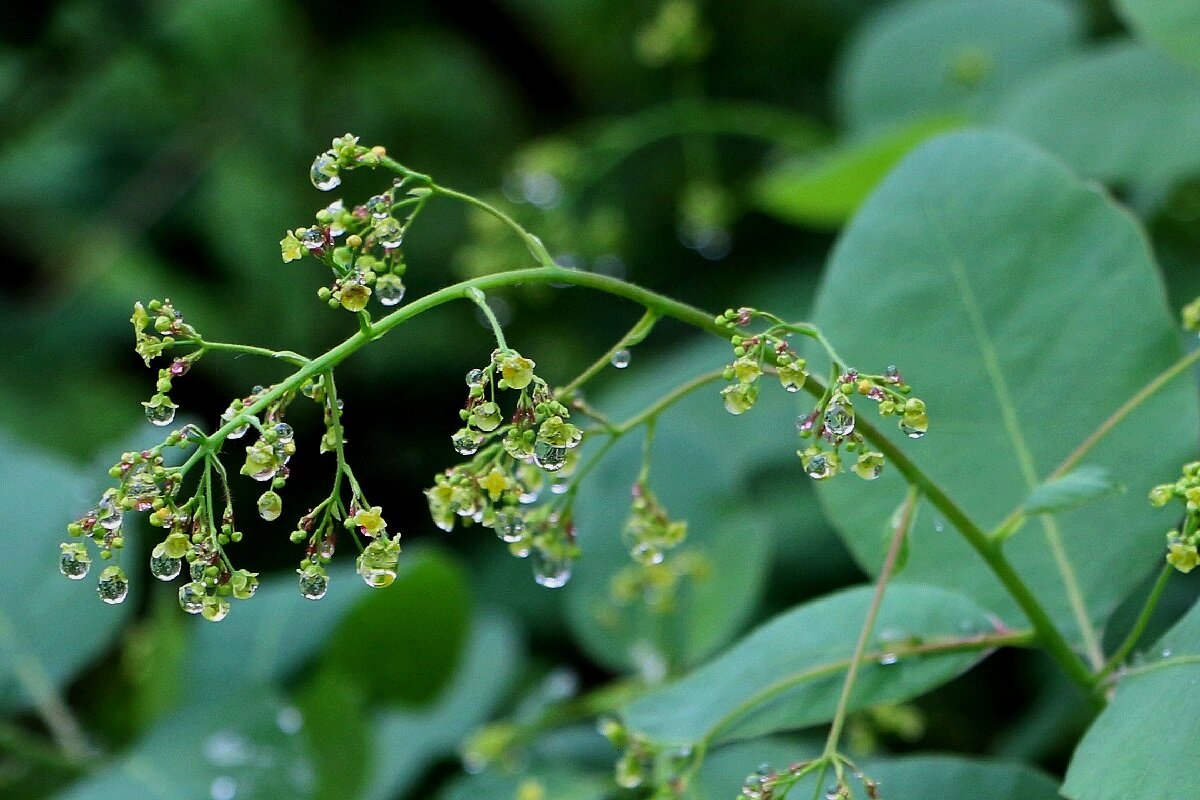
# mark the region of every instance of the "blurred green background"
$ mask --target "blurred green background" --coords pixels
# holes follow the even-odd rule
[[[863,577],[823,516],[792,455],[791,402],[780,399],[733,427],[710,392],[682,403],[656,445],[657,490],[674,515],[692,519],[695,545],[723,568],[665,623],[644,610],[614,607],[608,581],[624,564],[616,535],[640,443],[614,450],[580,516],[585,558],[565,591],[542,590],[490,534],[435,531],[420,491],[450,463],[464,374],[492,351],[490,335],[470,305],[438,308],[351,359],[339,372],[351,463],[408,543],[399,585],[368,597],[347,566],[321,605],[299,600],[291,571],[300,555],[282,528],[257,521],[246,489],[240,564],[265,573],[261,595],[216,627],[177,612],[171,591],[137,568],[130,602],[113,609],[53,573],[62,526],[93,504],[118,453],[155,438],[137,405],[153,392],[153,378],[133,352],[128,316],[133,300],[169,296],[207,338],[317,354],[354,331],[353,320],[315,300],[325,277],[308,262],[281,264],[278,239],[337,196],[364,199],[386,178],[358,171],[332,196],[315,191],[306,177],[313,155],[348,130],[451,187],[497,199],[570,265],[618,275],[711,310],[756,303],[801,318],[839,228],[894,162],[930,135],[965,125],[997,125],[1029,137],[1115,193],[1148,225],[1174,306],[1200,293],[1200,76],[1137,42],[1107,2],[787,0],[655,4],[625,0],[529,0],[332,4],[277,0],[75,1],[0,9],[0,211],[13,224],[0,246],[7,278],[0,296],[0,523],[7,549],[0,574],[0,797],[461,797],[460,743],[489,719],[515,719],[535,732],[501,759],[509,772],[572,763],[559,797],[608,797],[612,752],[585,720],[548,730],[538,720],[547,706],[629,674],[652,679],[699,662],[769,614]],[[854,716],[849,733],[858,752],[938,749],[1022,757],[1059,770],[1087,715],[1038,655],[1004,653],[916,704]],[[546,379],[565,383],[636,321],[637,309],[578,289],[509,290],[493,298],[513,344],[537,360]],[[435,202],[406,242],[410,298],[471,275],[523,266],[521,246],[462,208]],[[726,358],[724,348],[663,322],[624,371],[603,373],[587,396],[618,417]],[[231,398],[284,375],[276,364],[211,355],[175,386],[182,416],[210,426]],[[327,490],[329,459],[315,454],[320,420],[304,411],[294,418],[299,446],[285,498],[287,521]],[[1164,626],[1194,599],[1176,585],[1155,622]],[[509,797],[517,783],[501,772],[488,792]]]

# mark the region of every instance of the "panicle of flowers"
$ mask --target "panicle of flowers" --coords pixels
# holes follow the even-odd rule
[[[149,367],[152,359],[162,355],[169,349],[179,344],[199,344],[201,340],[198,331],[184,320],[183,316],[173,305],[169,299],[160,300],[152,299],[145,306],[140,302],[135,303],[131,321],[135,334],[135,350]],[[167,366],[159,370],[155,393],[150,400],[142,403],[146,417],[152,424],[165,427],[173,423],[177,406],[167,395],[172,390],[173,379],[187,374],[191,367],[204,353],[203,349],[198,349],[188,354],[176,358]]]
[[[1179,479],[1175,482],[1156,486],[1149,491],[1149,501],[1156,508],[1163,507],[1178,499],[1184,507],[1184,517],[1182,525],[1168,532],[1166,561],[1181,572],[1187,573],[1200,564],[1200,493],[1200,461],[1184,465]]]
[[[548,472],[559,479],[571,473],[583,432],[570,421],[570,410],[555,398],[547,383],[534,373],[535,363],[513,349],[497,349],[485,367],[467,372],[468,397],[460,415],[464,425],[451,436],[455,451],[472,459],[446,470],[425,493],[434,524],[450,532],[458,519],[465,525],[476,523],[492,528],[518,558],[531,556],[536,581],[551,588],[565,584],[578,551],[568,506],[527,508],[538,500]],[[498,399],[502,390],[517,394],[510,415],[503,409]],[[566,485],[556,481],[555,490]]]
[[[853,456],[852,470],[863,480],[872,480],[880,476],[884,463],[883,454],[868,448],[863,436],[856,429],[857,416],[854,401],[860,397],[874,402],[881,417],[898,417],[898,427],[908,438],[919,439],[928,431],[928,418],[924,400],[911,396],[911,389],[895,366],[890,366],[881,374],[866,374],[840,363],[830,350],[833,363],[833,378],[811,412],[797,419],[798,434],[809,444],[796,452],[806,473],[815,480],[823,480],[844,471],[842,449]],[[731,337],[735,359],[725,372],[725,378],[733,383],[721,390],[726,410],[735,415],[744,413],[753,407],[758,395],[758,381],[766,371],[774,371],[786,391],[798,392],[808,376],[804,359],[798,357],[786,338],[797,331],[813,336],[812,327],[791,325],[768,313],[745,307],[728,310],[716,318],[718,324],[745,328],[758,318],[771,323],[767,330],[758,334]]]
[[[772,769],[769,764],[764,763],[744,780],[739,797],[743,800],[776,800],[783,797],[803,777],[828,764],[824,758],[795,762],[782,770]],[[838,754],[831,757],[850,768],[854,777],[862,786],[866,800],[880,800],[879,783],[867,776],[842,755]],[[835,781],[820,795],[827,800],[851,800],[855,797],[850,783],[839,766]]]
[[[703,582],[710,578],[714,568],[711,559],[699,552],[681,551],[672,554],[657,562],[642,564],[632,564],[616,572],[610,580],[609,597],[616,608],[624,608],[640,601],[650,613],[662,615],[672,612],[677,606],[680,596],[688,585]],[[603,625],[610,620],[603,606],[599,611],[598,620]]]
[[[602,718],[598,723],[598,731],[621,753],[614,767],[614,780],[622,788],[631,790],[646,787],[653,787],[667,791],[671,797],[681,797],[687,788],[687,777],[691,772],[696,756],[692,746],[666,747],[652,742],[640,733],[627,728],[614,718]]]
[[[630,550],[631,557],[641,565],[661,564],[667,552],[683,542],[687,534],[687,522],[682,520],[671,520],[666,510],[658,500],[657,496],[651,491],[645,478],[640,478],[631,488],[632,500],[630,512],[623,529],[623,538]]]
[[[330,267],[333,277],[332,285],[319,289],[318,296],[333,308],[341,307],[354,313],[364,310],[373,295],[385,308],[399,304],[405,293],[404,275],[407,268],[401,248],[404,235],[424,206],[431,191],[425,176],[406,175],[395,179],[390,187],[360,204],[349,207],[340,198],[317,213],[314,225],[289,230],[279,244],[284,263],[310,256]],[[311,168],[311,179],[315,187],[328,192],[341,184],[340,172],[360,167],[378,167],[386,158],[385,148],[360,146],[357,137],[347,134],[334,140],[330,149],[318,155]]]

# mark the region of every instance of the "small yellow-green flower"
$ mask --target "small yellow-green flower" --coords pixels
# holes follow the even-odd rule
[[[757,360],[746,357],[736,359],[733,365],[734,369],[734,374],[739,382],[747,384],[754,382],[761,376],[762,370]]]
[[[300,241],[290,230],[280,242],[282,260],[286,263],[302,258],[305,252],[305,249]]]
[[[1200,564],[1200,556],[1195,545],[1177,541],[1170,544],[1168,548],[1167,562],[1181,572],[1187,573]]]
[[[500,366],[502,377],[510,388],[519,390],[527,387],[534,377],[533,370],[535,366],[535,362],[515,352],[511,352],[500,359]]]
[[[498,500],[504,492],[508,490],[512,484],[511,478],[502,470],[498,467],[494,467],[491,471],[479,479],[479,484],[480,488],[486,491],[492,501]]]
[[[368,536],[374,537],[380,534],[386,527],[386,523],[382,516],[382,508],[379,506],[375,506],[368,509],[362,509],[357,512],[353,519],[354,523]]]
[[[365,308],[367,304],[372,292],[370,288],[362,284],[354,283],[343,288],[340,294],[339,301],[343,308],[349,311],[357,313]]]

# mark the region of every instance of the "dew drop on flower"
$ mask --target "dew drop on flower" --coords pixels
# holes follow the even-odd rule
[[[329,191],[340,185],[341,181],[334,158],[327,153],[322,153],[315,158],[310,170],[310,179],[316,189],[323,191]]]
[[[375,237],[380,246],[389,250],[399,247],[402,241],[403,229],[399,221],[391,217],[386,217],[375,222],[373,229]]]
[[[816,480],[822,480],[828,478],[832,473],[832,466],[826,456],[818,454],[813,456],[810,460],[806,468],[807,475]]]
[[[318,549],[318,553],[321,558],[327,559],[331,559],[335,553],[336,545],[336,541],[330,536],[326,536],[321,542]]]
[[[463,430],[456,434],[452,439],[452,443],[456,452],[463,456],[470,456],[475,454],[478,450],[480,442],[477,437],[467,430]]]
[[[199,614],[203,608],[203,600],[206,594],[204,585],[197,582],[192,582],[181,586],[178,593],[178,598],[180,606],[186,613],[193,614]]]
[[[397,574],[396,570],[392,568],[380,566],[369,566],[360,555],[358,572],[363,579],[367,586],[374,588],[385,588],[393,583]]]
[[[572,564],[571,559],[550,554],[539,548],[531,553],[531,559],[535,580],[539,585],[549,588],[561,588],[569,581],[572,571]]]
[[[152,424],[161,427],[169,426],[174,420],[175,416],[175,406],[168,403],[158,405],[149,405],[145,406],[145,415],[148,421]]]
[[[114,605],[122,603],[128,595],[129,583],[123,571],[118,567],[108,567],[101,574],[97,587],[97,594],[105,603]]]
[[[326,575],[318,572],[302,572],[298,583],[300,592],[303,597],[310,600],[319,600],[326,595],[328,588],[328,579]]]
[[[883,666],[892,665],[898,662],[899,658],[896,653],[886,652],[879,657],[878,663]]]
[[[556,472],[564,466],[567,456],[567,447],[551,445],[539,441],[534,444],[534,458],[537,465],[548,472]]]
[[[104,529],[112,531],[120,528],[123,515],[122,511],[115,501],[115,494],[114,490],[108,490],[103,495],[98,505],[97,521]]]
[[[626,349],[619,349],[611,356],[611,362],[612,366],[618,369],[623,369],[629,366],[631,359],[630,351]]]
[[[383,219],[391,215],[392,200],[390,196],[386,194],[378,194],[369,198],[365,204],[365,208],[371,215],[377,219]]]
[[[201,613],[204,619],[213,622],[219,622],[223,620],[227,617],[230,610],[230,605],[229,601],[222,597],[212,596],[214,597],[208,597],[203,601]]]
[[[388,274],[377,277],[374,291],[381,304],[385,306],[394,306],[400,303],[405,295],[406,287],[402,280],[397,275]]]
[[[261,518],[268,522],[276,520],[281,515],[282,509],[282,499],[275,491],[266,491],[258,498],[257,505],[257,509]]]
[[[914,439],[919,439],[925,435],[926,431],[921,428],[908,425],[902,421],[899,425],[900,430],[909,438]]]
[[[180,574],[182,566],[180,559],[171,557],[163,553],[156,554],[152,553],[150,560],[150,570],[152,575],[159,580],[164,581],[170,581],[176,578]]]
[[[824,417],[825,427],[828,432],[834,436],[846,436],[853,432],[855,425],[855,419],[852,410],[840,403],[834,402],[827,407]]]
[[[272,430],[279,442],[286,443],[293,441],[294,437],[294,432],[291,426],[283,421],[275,425]]]
[[[60,556],[59,567],[62,574],[72,580],[80,580],[88,575],[91,565],[91,561],[84,550],[81,554],[76,548],[64,548]]]
[[[317,250],[325,247],[325,238],[321,229],[314,227],[305,230],[300,237],[301,244],[308,250]]]
[[[524,520],[518,513],[504,511],[498,511],[495,517],[494,529],[498,537],[503,541],[510,544],[519,541],[522,537],[524,529]]]

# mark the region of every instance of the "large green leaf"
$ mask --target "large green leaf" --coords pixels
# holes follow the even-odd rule
[[[1065,57],[1078,46],[1081,30],[1078,14],[1071,5],[1045,0],[919,0],[888,7],[858,32],[842,57],[838,102],[843,119],[852,130],[872,129],[881,125],[934,114],[949,113],[982,119],[1000,95],[1042,68]]]
[[[1200,67],[1200,3],[1195,0],[1116,0],[1115,4],[1118,12],[1130,25],[1136,34],[1159,47],[1164,51],[1195,67]]]
[[[1060,157],[1085,176],[1120,182],[1170,182],[1200,172],[1200,74],[1155,52],[1128,41],[1084,53],[1051,68],[1003,98],[997,110],[996,123],[1032,139]]]
[[[758,205],[772,215],[787,222],[818,227],[839,227],[850,217],[885,174],[907,153],[932,136],[960,126],[961,120],[950,117],[921,119],[839,143],[826,150],[786,162],[766,173],[757,183],[754,189]]]
[[[439,800],[477,800],[484,797],[490,800],[521,800],[526,797],[542,797],[557,800],[601,800],[610,796],[612,777],[584,773],[560,767],[556,769],[538,770],[517,775],[511,775],[492,772],[464,777],[454,782],[438,795]]]
[[[817,304],[816,319],[843,355],[859,368],[875,371],[894,362],[928,404],[932,427],[923,440],[908,441],[890,423],[881,426],[985,530],[998,524],[1105,418],[1179,355],[1179,343],[1147,241],[1132,216],[1042,152],[1009,134],[970,132],[941,136],[910,155],[883,183],[847,229],[834,254]],[[1195,387],[1186,379],[1176,379],[1111,431],[1086,458],[1131,491],[1102,498],[1079,509],[1029,522],[1006,546],[1014,566],[1049,612],[1077,641],[1081,636],[1067,587],[1076,586],[1089,620],[1100,623],[1160,557],[1163,525],[1145,507],[1143,488],[1174,472],[1191,453],[1198,432]],[[922,507],[913,529],[911,558],[901,579],[960,589],[1016,626],[1023,617],[985,565],[932,508]],[[879,564],[879,532],[893,510],[903,479],[888,469],[871,487],[846,477],[824,483],[821,495],[836,525],[858,557],[872,567]]]
[[[11,711],[33,705],[50,710],[58,702],[57,689],[105,649],[128,618],[137,601],[138,581],[133,582],[130,599],[120,606],[105,605],[95,595],[95,583],[101,564],[97,558],[89,577],[74,583],[57,573],[58,543],[67,538],[65,525],[95,503],[101,491],[92,476],[4,435],[0,435],[0,521],[7,532],[4,558],[0,560],[0,641],[0,710]],[[126,568],[132,576],[136,571],[126,561]],[[134,557],[137,547],[125,555]]]
[[[1111,702],[1090,728],[1073,755],[1062,793],[1072,800],[1148,800],[1162,798],[1183,800],[1200,796],[1200,774],[1193,768],[1200,753],[1200,605],[1195,606],[1149,650],[1149,659],[1138,663],[1121,678]]]
[[[860,587],[837,593],[798,607],[762,625],[717,658],[678,681],[635,700],[623,711],[626,724],[657,742],[677,746],[733,740],[825,722],[833,716],[844,675],[873,592],[872,587]],[[920,642],[948,641],[991,628],[984,611],[962,595],[934,587],[907,584],[889,587],[879,612],[876,638],[860,671],[851,701],[852,709],[911,698],[945,682],[966,670],[981,657],[977,651],[948,649],[932,653],[904,652]]]
[[[298,733],[304,724],[320,724],[320,720],[302,720],[295,709],[250,686],[243,685],[243,693],[226,694],[224,702],[213,702],[205,693],[205,684],[191,694],[195,704],[171,716],[99,774],[85,780],[59,796],[59,800],[196,800],[203,797],[224,800],[272,800],[283,797],[299,800],[311,797],[314,767]]]

